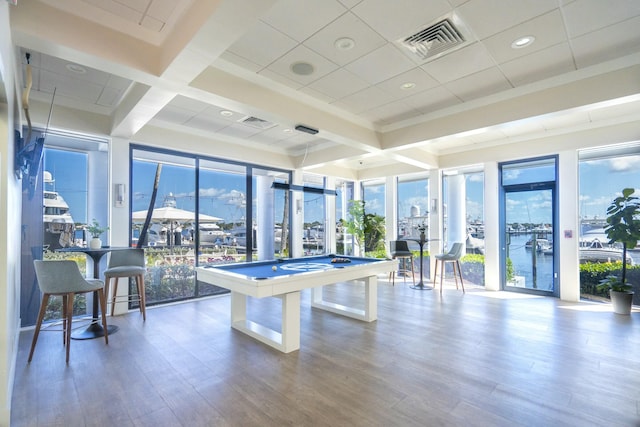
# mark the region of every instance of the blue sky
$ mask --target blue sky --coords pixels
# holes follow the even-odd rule
[[[620,194],[623,187],[640,188],[640,155],[580,162],[580,207],[582,216],[590,218],[597,217],[604,218],[607,207],[613,198]],[[56,190],[61,193],[69,205],[75,222],[86,222],[86,157],[83,153],[46,149],[44,160],[45,169],[53,174]],[[244,213],[245,176],[210,171],[201,175],[201,213],[216,216],[235,221],[241,220]],[[165,195],[172,193],[177,197],[177,207],[188,210],[195,210],[195,184],[191,168],[164,165],[155,206],[161,206]],[[147,209],[150,198],[156,169],[155,164],[136,162],[136,180],[133,187],[133,211]],[[409,216],[411,206],[417,205],[423,215],[428,209],[428,198],[425,179],[401,184],[400,196],[399,217]],[[508,217],[517,222],[548,222],[546,215],[539,215],[550,202],[543,197],[528,200],[527,205],[514,203]],[[466,176],[467,218],[482,219],[483,192],[482,174],[471,174]],[[367,212],[376,213],[384,216],[384,185],[368,186],[365,190]],[[311,222],[320,218],[323,211],[321,200],[317,195],[308,194],[305,198],[305,222]],[[280,196],[275,207],[277,222],[282,213],[282,199]]]

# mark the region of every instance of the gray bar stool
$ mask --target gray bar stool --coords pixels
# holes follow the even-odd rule
[[[433,284],[435,288],[435,285],[439,263],[441,269],[440,276],[440,293],[442,293],[443,280],[445,267],[447,262],[453,262],[453,272],[457,290],[458,288],[458,276],[459,276],[463,292],[465,293],[464,285],[459,261],[463,254],[462,255],[463,243],[455,242],[447,253],[441,254],[435,256],[435,264]]]
[[[111,316],[113,316],[116,301],[118,297],[117,292],[119,278],[134,278],[137,286],[137,295],[130,295],[125,297],[128,302],[139,301],[139,309],[143,316],[143,320],[146,321],[146,301],[145,294],[144,277],[146,270],[145,265],[144,250],[136,248],[127,249],[112,251],[110,254],[107,268],[104,272],[105,282],[105,294],[109,296],[109,288],[111,279],[115,279],[111,299]]]
[[[393,241],[390,241],[390,253],[393,259],[399,259],[399,264],[398,273],[403,275],[406,284],[406,276],[410,270],[413,279],[413,283],[415,286],[415,277],[413,265],[413,253],[409,250],[407,241],[401,240],[397,240]],[[393,286],[395,286],[395,277],[396,271],[390,272]],[[409,268],[407,268],[407,262],[409,262]]]
[[[73,304],[75,295],[84,293],[97,292],[102,312],[102,324],[104,331],[105,343],[108,344],[108,336],[106,319],[105,315],[106,309],[105,295],[102,281],[95,279],[85,279],[80,272],[76,262],[68,260],[54,261],[34,260],[34,266],[39,287],[43,295],[30,351],[27,362],[31,362],[50,296],[62,296],[63,343],[66,347],[66,363],[69,364],[71,329],[72,331]]]

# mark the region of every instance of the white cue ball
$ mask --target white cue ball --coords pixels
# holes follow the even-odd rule
[[[272,266],[272,270],[275,271],[277,270],[277,266]]]

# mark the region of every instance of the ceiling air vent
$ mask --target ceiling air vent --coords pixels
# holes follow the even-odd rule
[[[422,60],[429,60],[441,55],[453,49],[460,47],[468,42],[467,38],[454,24],[451,19],[446,18],[424,29],[399,41],[400,44]]]
[[[264,130],[269,129],[277,125],[276,124],[256,117],[250,116],[246,116],[238,121],[243,124],[257,129]]]

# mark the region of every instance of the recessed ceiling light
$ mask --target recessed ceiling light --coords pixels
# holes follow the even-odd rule
[[[533,36],[525,36],[517,39],[512,42],[511,47],[515,49],[518,49],[526,47],[530,45],[535,41],[535,37]]]
[[[355,41],[352,39],[348,37],[342,37],[338,39],[334,42],[334,46],[339,50],[343,50],[344,51],[352,49],[355,45]]]
[[[282,131],[286,133],[291,133],[292,131],[292,129],[288,128],[286,128]]]
[[[225,117],[229,117],[233,115],[233,112],[228,110],[221,110],[219,114]]]
[[[66,69],[74,73],[83,74],[87,73],[86,72],[86,69],[80,65],[70,63],[66,65]]]
[[[315,70],[313,65],[309,63],[305,62],[296,62],[291,65],[291,71],[295,74],[301,75],[304,76],[312,74]]]
[[[412,89],[416,87],[416,84],[413,82],[404,82],[400,87],[401,89],[406,90]]]

